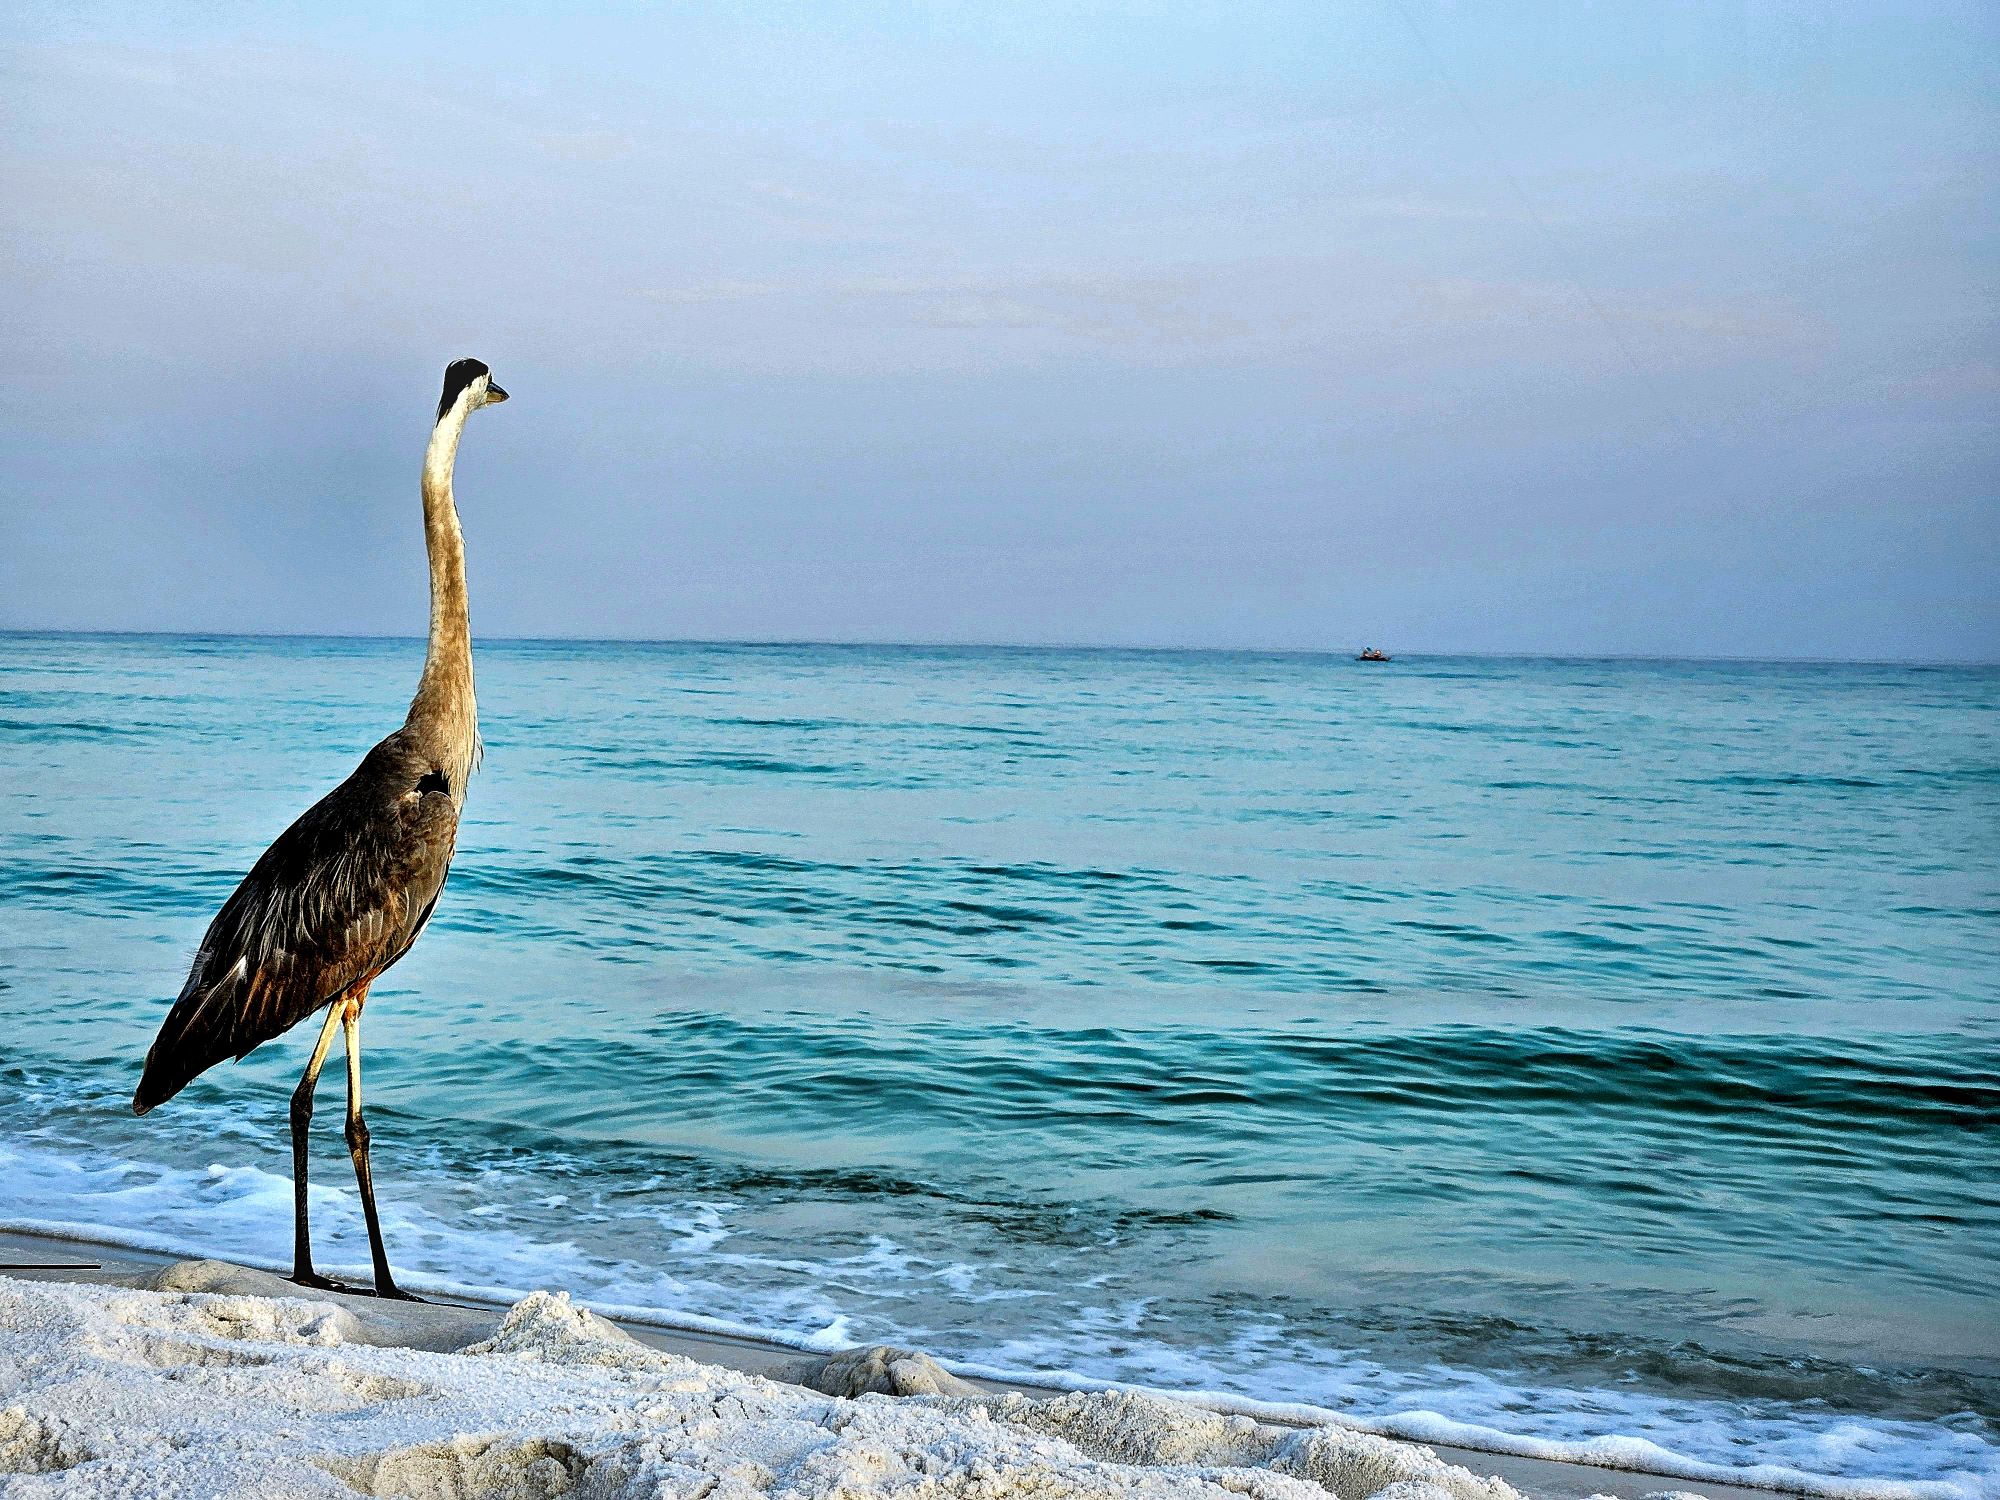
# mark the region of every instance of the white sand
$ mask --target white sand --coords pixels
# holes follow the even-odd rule
[[[1412,1445],[1332,1428],[1288,1430],[1129,1393],[1079,1394],[1044,1400],[975,1394],[834,1396],[709,1365],[644,1345],[559,1295],[537,1293],[510,1309],[496,1333],[451,1352],[381,1343],[383,1324],[326,1301],[0,1278],[0,1497],[32,1497],[418,1497],[795,1497],[799,1500],[1109,1497],[1250,1497],[1254,1500],[1517,1500],[1518,1492]],[[966,1390],[923,1360],[869,1355],[822,1373],[837,1390],[882,1380],[901,1390]],[[451,1317],[415,1308],[412,1334],[435,1345]]]

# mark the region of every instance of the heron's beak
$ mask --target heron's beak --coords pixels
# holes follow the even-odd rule
[[[509,397],[507,392],[496,384],[489,381],[486,396],[486,404],[496,404],[507,401]]]

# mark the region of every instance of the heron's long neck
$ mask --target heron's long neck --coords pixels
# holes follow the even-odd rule
[[[436,425],[425,456],[422,491],[430,581],[430,619],[428,649],[419,685],[410,709],[408,725],[438,738],[437,751],[455,763],[453,793],[458,796],[475,752],[477,729],[462,535],[453,497],[453,469],[469,406],[462,396]]]

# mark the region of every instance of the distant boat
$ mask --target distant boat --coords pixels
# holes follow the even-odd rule
[[[1374,648],[1364,648],[1355,660],[1367,662],[1387,662],[1393,660],[1390,656]]]

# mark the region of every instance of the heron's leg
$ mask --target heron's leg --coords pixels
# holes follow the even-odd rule
[[[290,1121],[293,1155],[295,1206],[295,1240],[293,1281],[309,1285],[330,1285],[313,1272],[308,1225],[308,1174],[307,1139],[317,1079],[333,1038],[341,1007],[337,1000],[329,1010],[306,1067],[290,1102]]]
[[[369,1156],[369,1134],[362,1112],[362,1097],[359,1022],[363,993],[341,1007],[348,1082],[346,1137],[360,1192],[373,1261],[375,1289],[377,1296],[414,1301],[423,1300],[399,1289],[394,1282],[380,1231]]]

